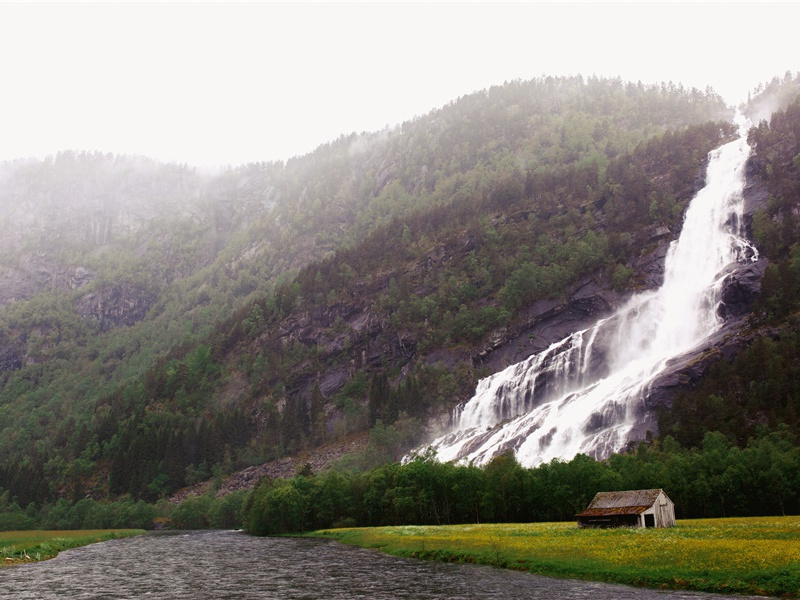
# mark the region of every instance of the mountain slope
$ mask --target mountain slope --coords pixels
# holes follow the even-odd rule
[[[533,328],[551,318],[577,322],[606,309],[632,286],[652,285],[663,241],[678,230],[683,206],[698,184],[706,152],[730,133],[724,126],[707,122],[728,116],[718,97],[691,90],[626,84],[618,80],[549,79],[513,83],[459,99],[444,108],[389,131],[343,137],[287,164],[253,164],[215,175],[203,175],[185,167],[103,155],[61,155],[49,162],[4,165],[2,205],[26,207],[8,215],[3,271],[6,306],[0,315],[0,450],[5,458],[0,484],[26,500],[65,494],[131,493],[152,498],[218,470],[255,463],[382,423],[394,423],[394,438],[407,443],[419,433],[419,421],[445,414],[449,406],[469,393],[479,373],[543,343],[547,335]]]

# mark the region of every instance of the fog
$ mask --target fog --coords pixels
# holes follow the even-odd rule
[[[4,57],[3,92],[0,102],[0,160],[46,156],[67,149],[133,154],[203,166],[287,159],[350,132],[376,131],[399,124],[474,91],[511,80],[550,75],[593,74],[649,83],[669,81],[704,90],[709,85],[730,103],[739,103],[760,83],[800,68],[795,42],[800,5],[793,3],[509,3],[297,3],[90,3],[0,3],[0,51]]]

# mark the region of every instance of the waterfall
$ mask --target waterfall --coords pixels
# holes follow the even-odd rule
[[[570,459],[580,452],[603,457],[624,447],[636,422],[651,384],[665,368],[669,360],[691,350],[723,325],[718,315],[720,292],[729,264],[757,259],[757,251],[741,236],[743,201],[744,167],[750,152],[746,139],[746,122],[738,116],[739,138],[709,153],[706,183],[689,204],[679,239],[672,243],[666,257],[664,283],[658,290],[636,294],[611,316],[550,346],[545,350],[480,381],[473,397],[459,409],[453,430],[430,443],[441,461],[459,460],[483,464],[496,455],[512,448],[521,464],[531,467],[554,458]]]

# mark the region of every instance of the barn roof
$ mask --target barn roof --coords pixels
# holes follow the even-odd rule
[[[662,491],[661,489],[646,489],[627,491],[605,492],[597,493],[586,509],[575,516],[582,517],[592,517],[610,515],[636,515],[640,514],[649,508],[655,503],[658,496]]]

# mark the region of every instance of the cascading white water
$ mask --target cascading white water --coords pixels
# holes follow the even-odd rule
[[[725,267],[736,261],[754,260],[758,253],[741,235],[744,169],[750,150],[746,140],[746,122],[737,116],[740,138],[710,152],[705,186],[689,205],[679,239],[672,243],[666,258],[664,283],[658,290],[635,295],[611,316],[552,345],[548,349],[479,382],[474,396],[459,410],[454,430],[431,443],[441,461],[460,460],[483,464],[499,453],[513,448],[519,462],[529,467],[556,458],[569,459],[581,452],[601,456],[624,447],[648,388],[670,360],[696,346],[722,326],[717,312]]]

